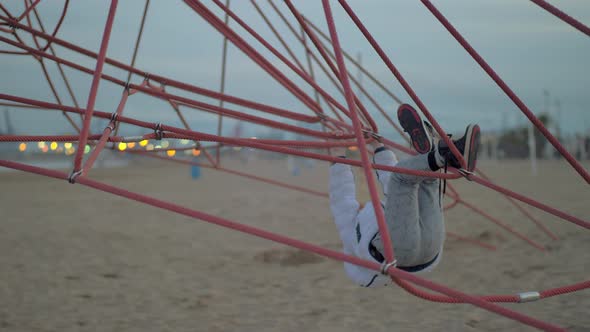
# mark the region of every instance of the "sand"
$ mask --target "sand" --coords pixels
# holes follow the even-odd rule
[[[341,263],[151,207],[78,185],[21,172],[0,172],[0,331],[417,331],[526,331],[534,329],[469,305],[436,304],[419,299],[396,287],[366,289],[355,286],[345,276]],[[588,280],[590,244],[587,230],[538,211],[532,212],[561,238],[553,242],[499,195],[478,185],[462,180],[453,182],[465,198],[548,247],[546,252],[539,251],[464,208],[459,206],[446,214],[448,230],[485,241],[499,248],[491,251],[451,238],[447,239],[444,259],[438,269],[426,278],[474,294],[510,294],[522,291],[546,289]],[[203,170],[201,178],[192,181],[188,166],[141,160],[128,167],[93,170],[89,176],[102,181],[216,215],[338,250],[340,245],[329,211],[327,199],[274,186],[211,170]],[[590,193],[586,184],[562,161],[541,161],[538,177],[530,176],[525,161],[484,162],[480,164],[497,182],[582,218],[588,219]],[[505,306],[576,331],[590,330],[590,292],[584,291],[532,303]],[[235,160],[224,160],[226,166],[323,191],[327,189],[327,165],[319,164],[294,178],[286,169],[284,160],[254,161],[244,166]]]

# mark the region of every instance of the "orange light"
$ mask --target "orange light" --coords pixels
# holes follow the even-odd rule
[[[26,151],[27,147],[27,144],[25,143],[20,143],[18,148],[20,152],[22,152]]]
[[[41,149],[43,153],[47,153],[49,149],[50,148],[46,145],[44,145]]]
[[[66,142],[65,144],[64,142],[64,146],[66,149],[70,149],[72,147],[72,143],[68,142]]]
[[[349,149],[351,151],[356,151],[359,149],[355,146],[350,146]]]
[[[167,152],[166,152],[169,157],[171,157],[175,156],[176,152],[176,150],[167,150]]]
[[[134,142],[129,142],[128,144],[127,142],[127,147],[131,149],[135,147],[136,143]]]
[[[53,151],[57,149],[58,145],[58,143],[56,142],[52,142],[50,145],[50,149]]]
[[[147,143],[150,141],[146,140],[143,140],[139,142],[139,145],[142,147],[144,147],[149,144]]]
[[[118,149],[121,151],[122,151],[126,150],[127,146],[128,145],[124,142],[120,142],[118,145]]]
[[[201,150],[197,149],[193,149],[192,151],[192,155],[196,157],[200,155],[201,154]]]

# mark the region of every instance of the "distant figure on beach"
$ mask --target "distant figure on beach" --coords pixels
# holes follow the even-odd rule
[[[393,244],[397,268],[412,273],[431,271],[437,266],[442,257],[445,236],[440,179],[376,170],[377,177],[383,189],[385,200],[382,204],[390,237]],[[356,198],[355,184],[351,167],[345,164],[335,163],[330,167],[330,205],[333,217],[343,244],[344,253],[380,263],[384,266],[392,262],[385,262],[383,243],[378,227],[374,209],[370,201],[362,208]],[[421,120],[419,114],[409,105],[403,103],[398,110],[398,118],[404,130],[411,138],[412,145],[419,154],[398,163],[396,156],[381,143],[375,141],[368,146],[374,153],[374,163],[389,166],[394,166],[414,170],[435,172],[448,165],[459,169],[461,166],[444,141],[437,137],[430,124]],[[480,139],[480,127],[472,124],[466,127],[465,135],[453,142],[465,160],[468,173],[475,169]],[[365,287],[384,286],[392,282],[388,276],[350,263],[344,263],[345,270],[350,279],[356,283]],[[332,148],[332,156],[345,158],[345,148]]]

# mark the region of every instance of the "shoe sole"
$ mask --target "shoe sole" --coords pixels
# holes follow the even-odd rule
[[[478,125],[470,124],[467,128],[465,134],[466,141],[465,144],[465,150],[463,156],[467,165],[467,171],[472,172],[476,167],[477,159],[477,155],[479,150],[480,142],[480,128]]]
[[[410,136],[412,145],[417,152],[421,154],[425,154],[431,151],[432,147],[431,139],[427,132],[419,115],[413,107],[407,104],[402,104],[398,109],[398,119],[402,127]]]

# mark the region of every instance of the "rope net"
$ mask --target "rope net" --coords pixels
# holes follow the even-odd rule
[[[251,1],[257,13],[285,51],[280,51],[230,8],[229,1],[214,0],[210,6],[196,0],[183,0],[187,10],[200,17],[223,36],[221,83],[218,91],[184,82],[139,68],[135,65],[146,21],[150,14],[150,0],[145,1],[130,66],[107,55],[119,2],[111,0],[97,53],[58,37],[70,4],[66,0],[54,30],[48,34],[37,7],[40,1],[25,0],[21,13],[12,12],[0,3],[0,54],[30,56],[39,63],[56,102],[50,102],[0,92],[3,106],[60,111],[76,133],[72,135],[0,135],[0,142],[73,142],[77,145],[70,174],[2,159],[0,166],[65,180],[249,234],[377,271],[383,269],[378,264],[308,243],[132,192],[91,179],[88,175],[99,155],[106,149],[115,149],[117,144],[167,139],[193,141],[193,145],[173,150],[199,151],[206,159],[200,162],[165,155],[166,148],[145,149],[129,148],[125,153],[212,169],[325,198],[327,193],[227,168],[221,162],[221,150],[230,147],[243,147],[323,161],[343,163],[363,170],[376,214],[385,249],[386,262],[395,260],[373,174],[373,169],[452,180],[464,177],[455,168],[446,173],[419,171],[370,163],[366,144],[377,138],[390,148],[404,154],[416,154],[406,146],[381,136],[379,126],[368,109],[374,109],[386,120],[383,124],[389,126],[406,139],[402,131],[376,99],[351,73],[353,68],[360,71],[394,102],[400,105],[403,101],[340,46],[344,43],[332,14],[331,2],[322,0],[327,32],[304,16],[290,0],[285,0],[284,10],[271,1],[268,8]],[[386,272],[401,287],[413,295],[430,301],[446,303],[469,303],[540,329],[562,330],[558,327],[495,304],[499,302],[524,302],[577,291],[590,287],[590,280],[537,292],[532,297],[521,294],[473,296],[435,283],[387,265]],[[225,92],[227,52],[229,43],[249,58],[303,105],[306,112],[302,113],[231,95]],[[436,7],[429,0],[420,0],[425,7],[473,58],[530,121],[547,139],[586,183],[590,183],[590,175],[563,146]],[[522,203],[589,230],[590,222],[494,183],[482,170],[478,169],[476,173],[465,175],[471,181],[500,194],[550,238],[557,241],[557,236],[530,213]],[[460,153],[424,103],[345,0],[338,0],[339,4],[416,106],[448,145],[461,164],[466,164]],[[136,93],[162,101],[176,113],[181,126],[145,121],[124,115],[127,103]],[[223,118],[237,120],[298,135],[307,139],[288,140],[247,138],[223,136]],[[546,250],[544,246],[473,204],[449,184],[448,196],[452,201],[445,209],[462,206],[478,214],[539,251]],[[216,134],[193,130],[183,114],[187,109],[217,115]],[[92,81],[85,108],[79,104],[64,68],[92,76]],[[119,87],[121,94],[118,106],[110,111],[95,109],[98,92],[103,81]],[[542,0],[530,0],[586,35],[590,35],[588,27]],[[45,67],[49,63],[56,65],[73,105],[65,103],[55,87],[55,79]],[[360,160],[335,158],[326,153],[333,147],[355,147],[360,152]],[[305,53],[298,56],[272,21],[278,21],[300,45]],[[56,47],[91,60],[95,65],[91,68],[57,53]],[[121,124],[142,129],[144,134],[132,136],[118,135]],[[483,242],[450,232],[449,236],[492,250],[497,248]],[[101,118],[108,123],[101,132],[91,132],[91,122]],[[105,65],[127,73],[126,81],[105,71]],[[331,86],[320,86],[319,74],[326,77]],[[87,145],[91,147],[87,158],[84,154]],[[345,103],[338,102],[338,97],[344,97]],[[266,54],[274,55],[272,62]],[[78,115],[82,126],[75,120]]]

